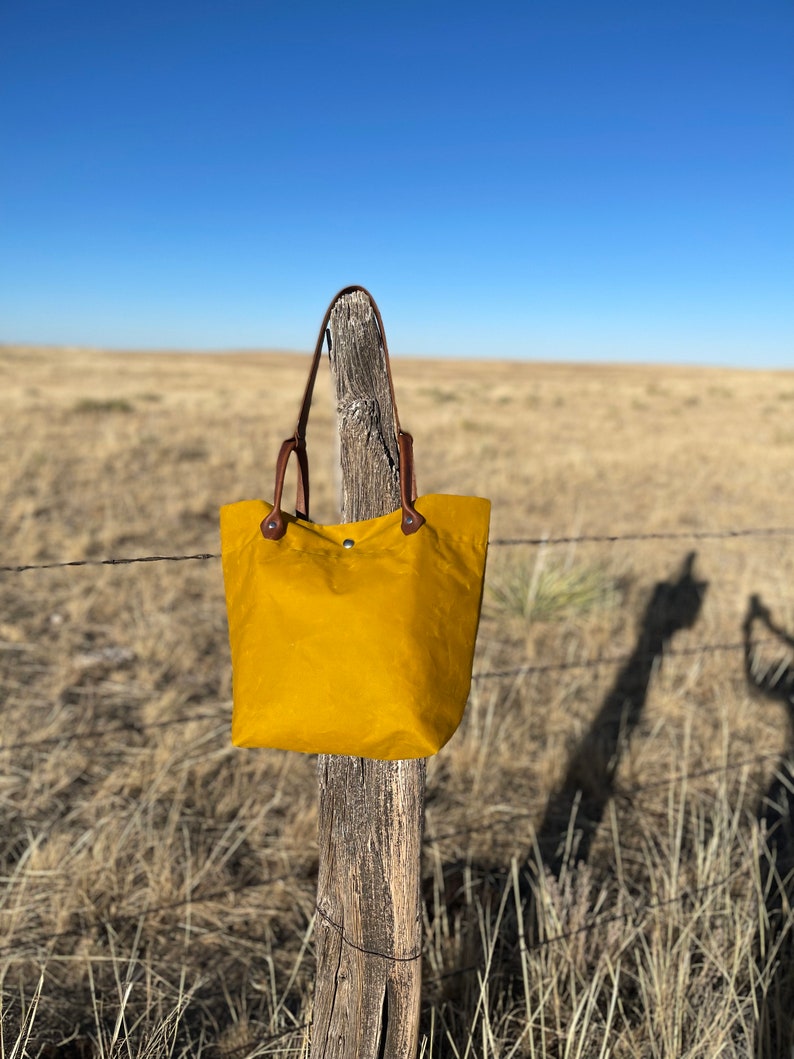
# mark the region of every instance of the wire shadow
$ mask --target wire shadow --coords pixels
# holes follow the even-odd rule
[[[794,771],[791,764],[794,753],[794,662],[784,657],[770,664],[760,664],[756,650],[756,629],[760,628],[773,635],[784,650],[794,650],[794,637],[773,620],[770,612],[757,595],[752,595],[743,627],[745,671],[751,690],[785,706],[787,726],[787,743],[778,761],[774,778],[758,804],[757,819],[761,836],[760,876],[763,900],[755,948],[755,958],[759,973],[756,994],[757,1028],[754,1059],[778,1059],[792,1054],[794,1047],[794,924],[791,905],[794,900]],[[771,977],[765,973],[771,967]]]
[[[660,664],[671,640],[677,632],[692,627],[697,620],[708,583],[695,578],[693,570],[696,552],[689,552],[679,570],[670,580],[657,583],[642,619],[635,647],[606,697],[590,728],[570,758],[564,779],[549,799],[543,818],[536,831],[537,848],[542,864],[557,879],[563,869],[588,860],[593,840],[614,792],[616,774],[624,751],[641,718],[653,674]]]

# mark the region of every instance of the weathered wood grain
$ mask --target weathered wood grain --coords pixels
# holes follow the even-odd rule
[[[413,1059],[417,1051],[421,972],[422,933],[420,868],[424,805],[425,761],[385,762],[325,755],[319,758],[319,868],[316,936],[317,940],[317,973],[310,1059]],[[342,467],[342,517],[345,522],[375,517],[399,507],[398,455],[390,393],[375,321],[367,295],[356,291],[340,297],[331,316],[331,364],[337,395]]]

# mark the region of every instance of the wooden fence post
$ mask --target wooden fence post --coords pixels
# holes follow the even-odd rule
[[[319,759],[319,866],[316,933],[317,967],[310,1059],[414,1059],[417,1050],[421,975],[422,922],[420,865],[424,806],[425,760],[387,762],[322,754]],[[355,290],[339,297],[330,316],[331,365],[337,396],[342,468],[342,517],[344,522],[376,517],[399,507],[398,455],[391,401],[379,333],[368,296]]]

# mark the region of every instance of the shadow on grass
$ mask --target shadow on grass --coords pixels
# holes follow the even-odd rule
[[[524,941],[530,946],[541,944],[548,933],[539,922],[540,913],[534,906],[535,895],[549,885],[539,877],[569,885],[579,872],[583,877],[594,870],[587,864],[595,836],[615,793],[617,772],[623,755],[641,720],[651,682],[675,634],[696,624],[708,584],[694,576],[695,552],[690,552],[670,578],[655,585],[640,621],[634,650],[618,674],[585,736],[571,754],[562,783],[549,797],[532,849],[516,871],[504,867],[445,865],[445,899],[456,890],[461,895],[474,877],[480,876],[478,902],[469,901],[468,912],[478,903],[480,920],[469,936],[470,944],[462,948],[460,968],[445,976],[442,992],[462,1018],[462,1025],[471,1025],[484,1000],[477,976],[484,976],[487,959],[486,946],[491,950],[491,977],[499,976],[502,999],[523,992],[518,917],[503,896],[511,889],[522,911]],[[467,908],[462,906],[457,913],[447,905],[444,913],[452,919],[458,914],[465,916]],[[542,1054],[557,1055],[551,1043]],[[463,871],[468,871],[468,882],[460,882]]]
[[[562,783],[549,799],[543,818],[537,829],[536,838],[543,866],[557,879],[564,868],[588,861],[591,845],[614,791],[616,774],[623,754],[641,718],[653,674],[662,661],[665,650],[676,633],[692,627],[697,619],[708,583],[695,580],[693,568],[696,555],[693,551],[685,559],[679,573],[672,580],[657,583],[642,619],[635,648],[606,697],[590,728],[571,757]]]
[[[756,996],[758,1022],[755,1046],[755,1059],[776,1059],[791,1055],[794,1048],[794,945],[792,909],[794,898],[794,771],[791,760],[794,755],[794,663],[784,657],[770,664],[761,663],[756,646],[757,630],[773,636],[784,651],[794,649],[794,637],[777,624],[758,596],[752,596],[744,624],[745,670],[750,689],[784,706],[787,720],[787,744],[776,766],[775,777],[759,803],[757,816],[761,837],[759,875],[762,888],[761,911],[755,953],[759,975],[759,983]]]

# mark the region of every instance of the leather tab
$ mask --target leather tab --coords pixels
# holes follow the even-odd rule
[[[413,508],[409,512],[403,511],[403,515],[401,524],[402,532],[406,535],[410,535],[416,532],[425,523],[426,519]]]
[[[298,439],[293,436],[282,443],[277,461],[274,491],[273,507],[270,513],[260,524],[260,529],[266,540],[277,540],[284,536],[286,529],[281,508],[284,481],[289,458],[293,451],[298,451],[299,465],[299,499],[303,498],[302,494],[307,491],[308,481],[304,482],[300,471],[305,460],[305,445],[303,449],[303,460],[301,460],[300,444]]]
[[[414,508],[414,501],[416,497],[416,483],[413,459],[413,437],[405,431],[400,431],[397,438],[400,457],[399,473],[402,514],[401,528],[405,535],[414,534],[427,520]]]
[[[279,540],[284,536],[286,529],[282,512],[274,507],[270,514],[264,518],[260,524],[260,529],[264,538],[268,540]]]

